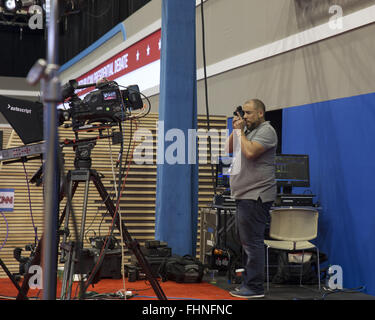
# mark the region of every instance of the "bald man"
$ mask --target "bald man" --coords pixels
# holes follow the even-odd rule
[[[229,292],[233,296],[249,299],[264,297],[264,275],[265,259],[264,236],[266,225],[269,221],[269,211],[276,197],[275,164],[276,149],[278,141],[276,132],[269,122],[265,120],[265,104],[256,98],[245,102],[243,108],[244,113],[243,117],[235,116],[232,123],[234,129],[227,142],[228,152],[233,153],[234,139],[238,139],[238,145],[241,147],[233,162],[235,167],[236,162],[238,171],[230,175],[231,196],[236,200],[236,225],[242,247],[243,263],[244,268],[242,285]]]

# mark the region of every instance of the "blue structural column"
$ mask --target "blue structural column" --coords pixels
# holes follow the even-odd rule
[[[181,255],[190,254],[195,255],[196,248],[198,203],[198,166],[194,152],[196,144],[195,139],[190,139],[189,130],[197,129],[196,74],[196,36],[195,19],[196,13],[195,0],[178,1],[174,0],[163,0],[162,5],[161,67],[159,112],[158,139],[156,209],[155,238],[162,241],[166,241],[172,249],[172,253]]]

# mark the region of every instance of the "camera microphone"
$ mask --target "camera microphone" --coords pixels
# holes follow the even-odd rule
[[[96,87],[96,84],[94,83],[88,83],[90,84],[77,85],[75,89],[83,89],[91,87]]]

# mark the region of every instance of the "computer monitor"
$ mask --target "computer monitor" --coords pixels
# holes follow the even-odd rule
[[[279,154],[276,156],[275,167],[275,172],[277,185],[278,189],[278,193],[292,194],[293,187],[310,187],[309,159],[309,155],[297,154]]]
[[[216,187],[220,187],[229,188],[230,186],[229,179],[230,175],[229,171],[231,164],[232,158],[230,157],[219,157],[218,160],[216,167]]]

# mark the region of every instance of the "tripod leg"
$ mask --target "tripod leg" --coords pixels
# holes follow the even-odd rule
[[[65,219],[64,226],[63,237],[61,247],[61,251],[60,262],[63,263],[66,261],[66,254],[65,245],[67,241],[67,239],[69,235],[69,224],[70,212],[70,208],[68,204],[67,204],[64,209],[64,213]],[[72,190],[72,181],[69,181],[69,185],[68,186],[69,190]],[[78,186],[78,182],[75,182],[75,188],[79,187]]]
[[[23,293],[21,288],[17,282],[14,277],[6,266],[4,262],[3,262],[1,258],[0,259],[0,265],[3,269],[6,274],[7,274],[9,278],[12,282],[13,284],[17,289],[19,293],[24,299],[28,300],[28,299]]]
[[[72,280],[71,273],[73,272],[71,263],[73,254],[73,246],[74,245],[70,244],[66,246],[68,246],[71,248],[67,249],[68,253],[66,262],[64,266],[64,271],[63,275],[61,292],[60,296],[61,300],[70,299],[70,295],[71,291],[69,289],[71,286],[71,278]],[[68,288],[68,293],[67,291]]]
[[[137,259],[145,274],[154,290],[155,294],[157,295],[160,300],[167,300],[167,299],[159,283],[152,274],[152,270],[149,264],[145,258],[141,250],[137,241],[133,240],[131,236],[126,227],[123,221],[120,226],[120,220],[118,215],[117,215],[114,222],[118,230],[122,230],[122,236],[124,241],[129,249],[133,252]],[[107,192],[98,175],[95,171],[91,170],[91,176],[96,187],[96,188],[112,217],[116,216],[116,210],[114,205]],[[90,284],[91,283],[87,283],[84,288],[85,291]]]
[[[79,272],[83,271],[80,264],[81,262],[81,254],[83,247],[84,236],[86,215],[87,209],[90,174],[89,170],[85,169],[83,170],[79,170],[71,171],[69,187],[71,188],[73,180],[76,185],[81,181],[85,181],[84,197],[82,213],[81,222],[81,228],[80,233],[76,242],[71,242],[67,246],[66,243],[67,236],[68,235],[64,234],[64,241],[62,245],[63,252],[64,251],[68,250],[68,258],[64,266],[64,274],[61,294],[61,298],[70,300],[71,296],[72,285],[74,280],[75,267],[75,263],[77,260],[78,264]],[[67,207],[67,218],[65,221],[65,228],[68,228],[69,223],[68,219],[70,210]]]
[[[26,273],[24,276],[23,282],[22,283],[21,290],[17,296],[16,300],[23,300],[27,295],[29,288],[29,282],[31,275],[32,274]],[[44,238],[43,234],[36,248],[35,254],[32,260],[31,265],[40,265],[41,261],[41,249]],[[64,220],[66,214],[67,206],[66,206],[61,216],[60,215],[59,225],[59,229],[62,224]],[[74,186],[73,184],[72,194],[72,198],[78,186],[78,182],[75,182]],[[60,197],[59,201],[61,202],[64,197],[64,193],[62,190],[60,193]]]
[[[84,237],[85,229],[85,225],[87,209],[88,197],[89,187],[89,183],[90,179],[88,175],[86,182],[85,180],[85,183],[84,200],[82,212],[81,227],[79,242],[80,249],[84,248],[83,247]]]
[[[64,210],[65,218],[63,239],[61,245],[60,244],[61,249],[61,253],[60,262],[64,262],[64,269],[62,282],[62,286],[60,296],[61,300],[70,299],[70,289],[72,284],[72,280],[73,264],[72,266],[73,260],[73,242],[66,243],[69,236],[68,232],[69,228],[69,223],[71,211],[68,202]],[[68,190],[73,190],[73,182],[71,178],[71,171],[69,174],[69,181]],[[77,188],[78,186],[78,181],[74,181],[74,187]]]

